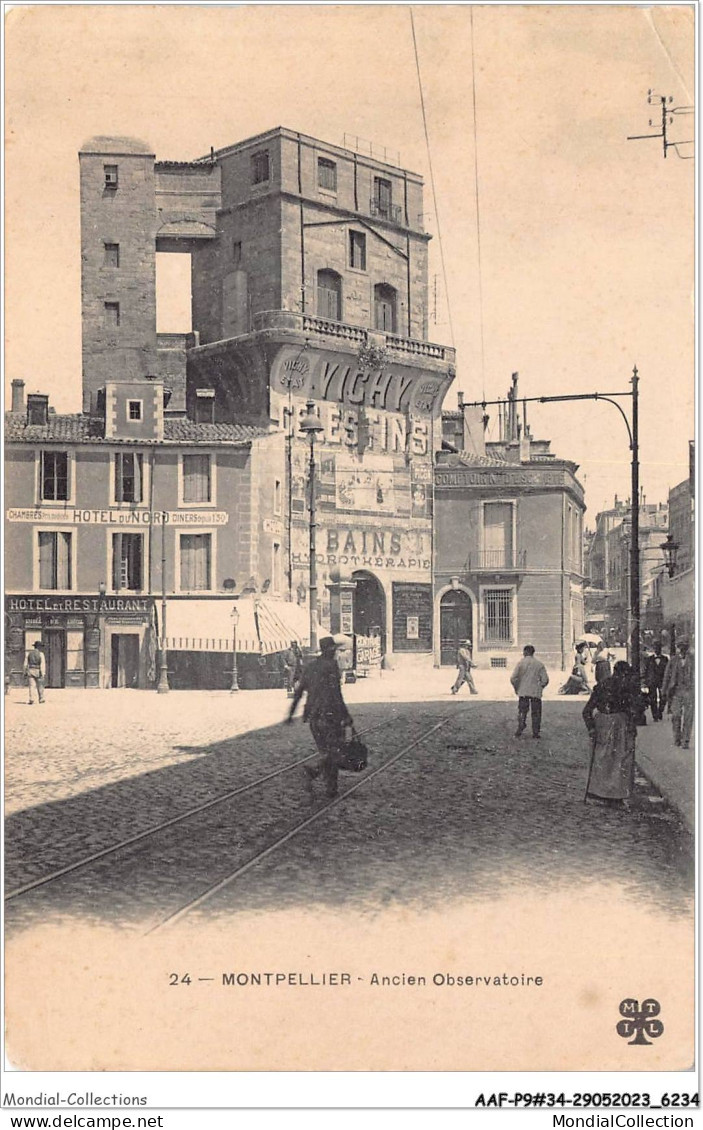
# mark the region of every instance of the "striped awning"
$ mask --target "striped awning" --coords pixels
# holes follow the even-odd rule
[[[167,601],[166,631],[166,646],[168,650],[232,652],[234,644],[234,625],[232,612],[235,605],[238,611],[236,652],[257,654],[278,652],[288,649],[293,639],[302,644],[309,642],[309,628],[307,622],[307,611],[291,603],[252,596],[238,599],[229,598],[194,598],[172,599]]]

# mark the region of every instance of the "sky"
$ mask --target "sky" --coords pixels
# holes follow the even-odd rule
[[[77,150],[90,135],[128,134],[148,140],[158,159],[191,159],[280,124],[340,145],[347,132],[399,153],[400,164],[425,176],[425,224],[434,237],[430,246],[430,339],[457,348],[457,378],[444,406],[454,408],[459,388],[468,400],[501,397],[518,371],[521,397],[627,389],[634,364],[640,373],[641,482],[648,502],[666,501],[668,488],[688,476],[688,442],[694,435],[694,165],[671,148],[665,161],[660,140],[627,141],[628,134],[656,133],[659,108],[647,106],[648,89],[673,98],[672,107],[691,107],[694,95],[694,10],[692,5],[413,5],[413,13],[430,148],[427,155],[409,6],[397,5],[75,5],[14,7],[6,18],[6,390],[13,377],[23,377],[28,391],[47,391],[57,411],[80,411],[80,260]],[[530,406],[532,433],[552,440],[552,451],[579,464],[591,526],[596,512],[629,494],[630,457],[624,423],[608,404]],[[176,258],[159,271],[159,330],[189,329]],[[693,136],[693,117],[677,113],[669,136],[684,141]],[[493,410],[488,438],[498,438]]]

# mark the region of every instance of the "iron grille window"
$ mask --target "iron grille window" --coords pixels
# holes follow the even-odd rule
[[[251,159],[252,167],[252,182],[254,185],[268,181],[270,176],[270,172],[269,153],[267,149],[253,154]]]
[[[365,234],[355,231],[350,231],[350,245],[349,249],[350,263],[350,267],[366,271],[366,238]]]
[[[118,502],[139,503],[143,501],[143,455],[139,453],[117,453],[115,460],[115,499]]]
[[[42,500],[49,501],[67,501],[69,497],[69,483],[68,479],[69,457],[67,452],[42,452],[41,474]]]
[[[48,590],[70,590],[72,586],[72,537],[71,533],[56,531],[39,531],[39,584],[41,589]]]
[[[142,587],[143,536],[139,534],[116,533],[112,535],[113,545],[113,560],[112,565],[113,589],[117,591],[124,590],[139,591]]]
[[[323,189],[330,191],[336,192],[337,188],[337,167],[335,162],[325,158],[319,157],[317,162],[318,172],[318,186]]]
[[[486,643],[504,643],[512,641],[512,589],[493,589],[485,592],[483,596],[484,608],[484,638]]]

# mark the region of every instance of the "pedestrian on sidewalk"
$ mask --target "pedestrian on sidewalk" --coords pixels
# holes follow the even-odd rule
[[[682,640],[678,646],[678,653],[670,659],[665,672],[662,687],[662,697],[670,704],[674,741],[674,745],[689,748],[694,718],[695,688],[695,662],[687,640]]]
[[[574,664],[570,675],[566,682],[560,687],[558,693],[568,695],[573,695],[585,692],[590,693],[590,687],[588,680],[586,666],[586,654],[587,644],[583,643],[576,648]]]
[[[511,683],[518,697],[518,726],[515,736],[520,737],[526,727],[527,713],[531,711],[532,735],[534,739],[540,738],[542,711],[542,692],[549,682],[549,677],[543,663],[535,658],[535,648],[531,645],[526,645],[523,649],[523,658],[516,666],[511,676]]]
[[[27,679],[29,699],[29,705],[34,704],[34,696],[36,695],[40,704],[45,702],[44,692],[45,682],[45,658],[41,641],[36,641],[27,653],[24,666],[24,673]]]
[[[612,676],[611,664],[612,655],[609,651],[606,643],[601,640],[597,646],[593,658],[593,665],[595,680],[597,684]]]
[[[313,779],[322,776],[327,797],[337,796],[339,763],[345,743],[345,729],[354,725],[341,693],[341,673],[335,657],[338,645],[332,637],[323,637],[320,641],[320,655],[306,666],[295,688],[289,714],[285,721],[291,724],[298,704],[303,694],[307,695],[303,713],[303,721],[307,721],[320,756],[319,762],[314,766],[304,766],[304,771],[309,789]]]
[[[303,667],[303,656],[299,644],[294,639],[284,654],[285,680],[288,697],[293,697],[295,687],[301,678]]]
[[[644,683],[647,687],[649,704],[651,709],[653,721],[661,721],[663,717],[664,705],[663,684],[669,661],[668,657],[662,653],[662,646],[659,641],[653,644],[653,653],[647,656],[644,667]]]
[[[457,652],[457,661],[458,673],[454,684],[451,689],[452,695],[456,695],[465,681],[468,685],[470,693],[474,695],[478,693],[471,672],[471,670],[477,666],[473,660],[472,655],[472,643],[470,639],[465,639],[460,645]]]
[[[592,740],[592,753],[585,798],[621,807],[631,795],[634,785],[635,750],[639,704],[639,695],[631,666],[623,661],[617,661],[612,677],[597,684],[583,710],[582,715]]]

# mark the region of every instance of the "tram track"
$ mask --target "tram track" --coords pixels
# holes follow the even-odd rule
[[[245,794],[270,781],[302,766],[320,755],[314,751],[256,779],[209,800],[107,847],[71,863],[44,876],[40,876],[4,894],[4,902],[7,903],[40,888],[47,886],[94,863],[119,853],[189,819],[218,806],[238,796]],[[395,718],[387,718],[381,722],[358,731],[361,736],[367,736],[399,720]]]
[[[146,931],[146,937],[173,925],[223,890],[286,844],[297,835],[308,828],[332,809],[344,803],[348,797],[362,788],[370,781],[384,772],[450,722],[457,717],[457,713],[452,711],[408,745],[407,745],[378,767],[364,774],[362,778],[343,792],[318,808],[316,812],[302,820],[272,843],[254,855],[244,863],[226,876],[220,879]]]

